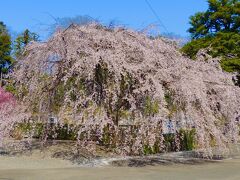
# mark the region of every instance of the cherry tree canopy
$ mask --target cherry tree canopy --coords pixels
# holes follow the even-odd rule
[[[195,128],[199,148],[209,147],[212,142],[219,146],[236,141],[238,137],[238,126],[236,119],[240,113],[240,88],[235,86],[232,81],[232,75],[222,71],[216,58],[207,62],[203,60],[193,61],[181,55],[174,42],[161,38],[152,39],[143,34],[130,30],[121,28],[109,29],[99,25],[92,24],[84,26],[72,25],[68,28],[58,32],[45,43],[33,42],[27,47],[23,55],[19,60],[13,75],[20,99],[26,104],[39,121],[44,121],[49,114],[57,115],[60,120],[82,125],[79,134],[83,131],[92,132],[88,130],[99,127],[100,135],[105,124],[111,124],[116,132],[121,124],[133,124],[140,127],[137,136],[129,137],[125,144],[132,142],[131,151],[138,149],[146,143],[152,145],[158,140],[162,142],[162,135],[169,132],[169,126],[170,122],[174,132],[180,129],[190,129]]]

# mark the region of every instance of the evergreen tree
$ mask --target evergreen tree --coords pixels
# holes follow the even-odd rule
[[[193,39],[195,39],[207,36],[207,35],[211,35],[220,31],[225,32],[239,32],[240,30],[240,1],[238,0],[208,0],[208,4],[209,6],[206,12],[199,12],[195,14],[196,15],[190,17],[190,21],[191,29],[190,27],[188,31],[191,33]]]
[[[25,31],[16,38],[14,45],[14,54],[17,58],[18,57],[23,53],[23,51],[27,44],[28,44],[32,41],[37,41],[39,40],[39,36],[35,33],[31,32],[27,29]]]
[[[240,0],[208,0],[209,7],[206,12],[199,12],[194,15],[190,17],[190,24],[191,26],[188,31],[191,35],[192,41],[188,43],[182,48],[182,52],[187,55],[191,58],[194,59],[197,53],[200,49],[207,48],[209,49],[208,53],[214,57],[221,57],[221,65],[224,70],[230,72],[238,72],[240,75]],[[240,79],[236,81],[236,84],[240,86]],[[240,78],[239,74],[237,77]]]
[[[13,60],[11,56],[11,38],[9,34],[8,33],[6,26],[3,22],[0,22],[0,87],[2,84],[3,75],[7,73],[11,66],[13,62]]]

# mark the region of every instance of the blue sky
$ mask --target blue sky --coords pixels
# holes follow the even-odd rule
[[[1,11],[0,12],[0,21],[3,21],[9,27],[11,31],[20,32],[27,28],[38,33],[43,36],[46,34],[47,28],[40,25],[41,24],[51,24],[55,22],[49,14],[55,17],[73,17],[79,15],[88,15],[99,19],[101,22],[106,23],[112,20],[115,20],[124,25],[136,29],[142,29],[153,23],[159,23],[156,17],[148,6],[145,0],[0,0]],[[207,5],[206,0],[147,0],[151,5],[168,31],[183,36],[189,36],[186,31],[189,27],[189,16],[199,11],[203,11],[207,9]],[[160,26],[159,29],[163,34],[166,30]]]

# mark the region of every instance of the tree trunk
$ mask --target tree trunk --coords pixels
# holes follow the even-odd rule
[[[2,72],[1,70],[0,72],[0,87],[2,87],[3,83],[2,84],[3,79],[2,75],[3,77]]]

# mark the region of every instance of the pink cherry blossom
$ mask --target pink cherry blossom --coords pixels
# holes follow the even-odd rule
[[[213,141],[217,147],[226,147],[227,143],[237,142],[239,129],[236,120],[240,113],[240,89],[233,84],[231,74],[225,72],[215,63],[209,63],[205,61],[194,61],[182,56],[174,42],[163,38],[152,39],[142,33],[122,28],[108,29],[97,24],[92,24],[84,26],[72,25],[68,28],[58,32],[46,42],[33,42],[26,49],[23,57],[19,59],[12,77],[15,83],[24,104],[31,109],[34,105],[38,112],[38,120],[45,122],[49,114],[53,114],[52,107],[52,100],[61,84],[67,87],[69,81],[74,77],[74,82],[65,90],[59,110],[54,114],[62,121],[67,120],[72,123],[80,126],[78,139],[81,146],[92,143],[92,129],[98,129],[97,134],[101,140],[103,133],[103,129],[108,123],[119,137],[122,130],[113,118],[116,114],[109,115],[106,105],[116,109],[120,97],[129,103],[129,107],[125,112],[122,108],[116,113],[123,112],[128,116],[117,120],[137,126],[136,138],[127,127],[124,131],[124,139],[116,142],[119,151],[126,152],[134,151],[134,153],[141,151],[145,143],[151,146],[158,140],[160,148],[163,148],[163,134],[167,132],[167,124],[171,123],[171,127],[175,132],[181,129],[196,129],[197,149],[208,149]],[[100,86],[94,81],[96,66],[101,62],[105,63],[112,79]],[[132,92],[125,92],[121,95],[121,79],[130,75],[134,82]],[[147,96],[157,105],[158,110],[152,115],[144,114],[144,103]],[[76,88],[84,80],[86,89]],[[80,138],[82,132],[86,132],[84,140]],[[171,97],[171,103],[166,98],[166,93]],[[94,100],[100,96],[100,104]],[[176,138],[176,145],[180,139]],[[75,100],[71,99],[74,93]]]

